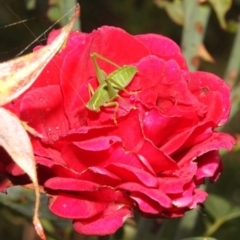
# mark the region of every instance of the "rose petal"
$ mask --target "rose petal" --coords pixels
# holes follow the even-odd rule
[[[107,163],[111,152],[111,148],[114,143],[120,140],[118,139],[120,138],[112,137],[100,137],[90,140],[88,140],[80,142],[74,142],[65,146],[64,147],[62,151],[62,157],[70,168],[78,170],[80,172],[91,166],[102,166]]]
[[[139,197],[140,194],[141,195],[148,199],[153,201],[158,204],[158,205],[163,207],[168,208],[171,206],[171,202],[170,198],[161,191],[159,189],[155,189],[147,188],[139,184],[135,183],[124,183],[118,186],[119,189],[123,189],[129,191],[130,191],[130,196],[132,196],[132,193],[134,198],[135,192],[137,192]]]
[[[185,161],[190,161],[194,159],[199,156],[203,155],[205,153],[213,150],[217,150],[221,148],[224,148],[230,150],[235,143],[235,139],[231,136],[227,134],[218,132],[214,132],[210,137],[192,147],[182,158],[180,162],[183,163],[187,162]]]
[[[189,88],[198,98],[201,102],[205,104],[208,109],[207,112],[206,120],[210,120],[215,121],[219,126],[226,122],[230,111],[230,89],[224,81],[218,77],[210,73],[202,72],[195,72],[190,74],[191,80],[189,83]],[[211,104],[208,103],[211,102]]]
[[[136,38],[146,45],[150,50],[152,55],[158,56],[158,57],[167,61],[173,59],[178,63],[181,68],[187,70],[187,67],[186,62],[182,55],[181,51],[178,45],[174,42],[168,38],[160,35],[154,34],[145,34],[143,35],[136,35],[135,38]]]
[[[142,129],[140,124],[138,115],[138,111],[134,110],[131,110],[127,117],[123,118],[119,124],[119,128],[110,132],[111,134],[119,136],[125,144],[126,150],[134,152],[145,157],[153,169],[157,172],[168,170],[176,169],[177,167],[176,163],[168,156],[164,152],[157,148],[149,141],[144,137],[142,133]],[[128,121],[129,117],[131,120],[131,126]]]
[[[63,195],[59,194],[58,196],[52,197],[51,197],[49,205],[49,210],[58,216],[66,218],[73,219],[79,218],[86,219],[94,216],[104,211],[104,210],[107,206],[107,202],[95,202],[83,199],[77,196],[71,195]]]
[[[83,221],[85,220],[74,220],[73,226],[76,231],[82,234],[87,235],[100,235],[98,236],[112,234],[119,228],[123,225],[127,218],[132,217],[132,213],[130,209],[126,207],[118,205],[113,205],[113,203],[110,207],[105,210],[102,214],[90,219]]]
[[[188,184],[191,180],[192,182],[197,171],[197,164],[193,162],[191,162],[189,163],[184,165],[180,165],[179,169],[174,172],[173,175],[173,176],[164,177],[164,175],[159,177],[159,189],[165,193],[169,194],[180,193],[184,192],[184,188],[186,184]]]
[[[108,171],[104,168],[100,167],[90,167],[85,171],[81,173],[81,179],[86,179],[84,180],[91,181],[97,183],[101,185],[106,185],[115,186],[121,183],[122,180],[117,176],[111,172]]]
[[[114,163],[116,164],[110,164],[106,167],[110,172],[114,173],[124,182],[136,182],[144,185],[148,187],[156,187],[158,186],[158,182],[157,177],[150,174],[144,170],[136,168],[131,166],[118,163]]]
[[[44,137],[44,141],[47,143],[52,143],[59,139],[59,135],[68,130],[68,123],[62,107],[62,95],[59,86],[46,86],[48,87],[38,88],[27,93],[24,97],[21,103],[21,119],[27,121],[29,125],[33,127],[36,131],[41,133]]]
[[[198,182],[199,182],[205,178],[209,177],[209,178],[213,177],[213,179],[211,179],[216,181],[222,169],[222,165],[219,153],[218,151],[211,151],[207,153],[198,158],[198,169],[195,177]]]

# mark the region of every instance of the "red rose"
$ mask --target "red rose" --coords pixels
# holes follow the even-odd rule
[[[89,34],[74,32],[70,35],[67,45],[47,66],[30,90],[8,107],[45,137],[41,139],[31,137],[38,166],[39,180],[50,197],[49,207],[52,212],[61,217],[72,219],[75,230],[83,234],[99,235],[110,234],[116,231],[128,217],[132,216],[132,210],[136,209],[146,216],[159,217],[175,217],[182,216],[184,212],[195,207],[206,199],[207,193],[198,188],[206,178],[216,180],[221,170],[221,163],[218,151],[222,147],[230,150],[235,141],[230,135],[213,130],[226,121],[230,110],[229,87],[217,76],[203,72],[189,72],[184,59],[177,45],[169,39],[160,35],[150,34],[132,36],[120,29],[112,27],[103,27]],[[131,93],[120,92],[121,98],[115,98],[119,105],[116,115],[116,125],[114,121],[114,107],[104,107],[98,112],[87,110],[86,105],[90,98],[88,87],[89,82],[95,90],[98,84],[92,59],[89,57],[92,52],[98,53],[121,66],[126,65],[137,66],[138,72],[126,89]],[[109,74],[117,68],[98,58],[99,67]],[[49,42],[59,32],[55,31],[49,38]]]

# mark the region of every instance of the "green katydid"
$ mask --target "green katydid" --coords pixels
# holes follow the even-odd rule
[[[121,98],[118,93],[122,90],[126,92],[125,88],[130,84],[138,70],[135,66],[127,66],[125,65],[121,67],[114,63],[110,60],[99,54],[95,52],[90,55],[92,59],[96,70],[97,79],[100,84],[94,92],[90,84],[89,89],[92,94],[91,98],[88,102],[86,106],[89,110],[93,111],[98,112],[100,111],[100,107],[105,106],[103,107],[115,106],[114,115],[114,121],[116,124],[116,113],[118,109],[118,102],[114,101],[117,97]],[[118,68],[107,76],[104,71],[100,69],[100,68],[95,58],[99,58]]]

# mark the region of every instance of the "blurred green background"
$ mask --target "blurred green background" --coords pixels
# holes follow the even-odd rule
[[[76,240],[81,239],[144,239],[153,240],[210,239],[199,236],[206,236],[221,240],[240,240],[240,166],[239,151],[237,147],[232,153],[223,153],[224,170],[218,181],[213,184],[207,183],[207,190],[210,195],[204,207],[188,213],[186,217],[182,219],[167,220],[161,221],[146,220],[137,216],[135,221],[130,222],[114,236],[98,237],[85,237],[72,232],[71,221],[64,221],[52,216],[42,204],[41,214],[43,218],[43,223],[50,239]],[[170,17],[171,13],[177,17],[185,2],[185,8],[198,0],[181,0],[167,1],[170,5],[161,8],[153,0],[79,0],[81,7],[81,31],[89,32],[103,25],[111,25],[123,28],[131,34],[156,33],[167,36],[180,45],[184,45],[184,34],[189,34],[195,42],[194,32],[187,26],[176,24],[176,20]],[[228,81],[233,90],[233,110],[230,121],[223,130],[234,135],[240,132],[239,90],[239,76],[238,72],[240,67],[240,39],[235,40],[239,30],[240,0],[209,0],[212,4],[206,3],[207,15],[201,15],[203,22],[206,21],[206,28],[202,35],[203,44],[214,61],[205,61],[211,59],[202,53],[202,59],[197,59],[198,66],[194,65],[191,67],[214,73]],[[40,44],[38,41],[29,46],[35,39],[53,24],[62,14],[67,12],[66,1],[71,6],[76,1],[60,0],[0,0],[0,61],[4,61],[15,57],[24,50],[24,53],[31,52],[33,47]],[[0,240],[31,240],[38,239],[31,225],[32,211],[35,196],[29,191],[20,188],[16,188],[7,195],[0,194]],[[222,6],[230,6],[222,16],[224,23],[220,23],[213,6],[218,2]],[[231,62],[235,63],[236,73],[233,78],[228,78],[227,70]],[[193,57],[197,53],[185,48],[184,53],[186,57]],[[44,45],[48,31],[38,40]],[[65,23],[61,22],[52,28],[57,28]],[[42,198],[46,206],[46,198]],[[182,15],[186,18],[186,11]],[[192,238],[197,236],[201,238]]]

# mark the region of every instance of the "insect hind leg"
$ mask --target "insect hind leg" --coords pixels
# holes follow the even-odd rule
[[[104,106],[105,107],[110,107],[115,106],[113,116],[113,120],[116,125],[117,125],[116,114],[118,110],[119,106],[118,102],[107,102],[109,103],[105,103]]]

